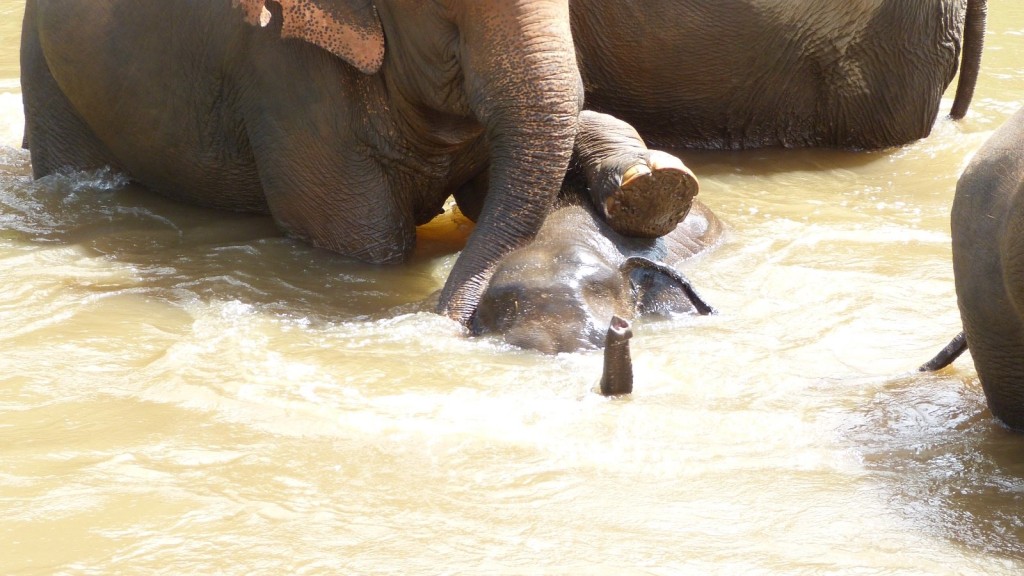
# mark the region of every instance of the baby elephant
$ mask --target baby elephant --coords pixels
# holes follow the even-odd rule
[[[714,245],[721,236],[723,225],[706,206],[695,199],[687,216],[671,233],[657,238],[643,238],[624,236],[616,232],[593,210],[591,202],[567,202],[550,213],[533,242],[513,252],[500,261],[482,298],[473,323],[474,333],[500,333],[510,344],[551,354],[604,347],[610,319],[619,317],[612,332],[628,329],[622,323],[639,315],[708,314],[714,311],[697,295],[686,278],[671,266]]]

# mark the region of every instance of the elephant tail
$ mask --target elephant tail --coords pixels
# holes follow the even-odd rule
[[[949,116],[954,120],[962,119],[966,114],[973,96],[979,72],[983,50],[987,16],[987,0],[969,0],[965,20],[963,48],[958,84],[952,107]]]
[[[959,357],[963,352],[967,350],[967,344],[965,332],[961,331],[958,335],[953,338],[936,356],[918,368],[918,372],[932,372],[937,371],[949,365]]]

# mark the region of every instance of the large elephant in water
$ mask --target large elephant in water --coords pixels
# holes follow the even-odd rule
[[[156,2],[73,0],[27,0],[22,35],[21,62],[26,131],[35,177],[66,167],[85,169],[109,164],[143,184],[172,198],[220,208],[269,212],[285,231],[321,247],[370,262],[400,261],[412,251],[416,227],[439,213],[447,196],[489,162],[490,188],[475,231],[448,277],[438,310],[467,323],[494,262],[535,234],[561,186],[573,147],[583,95],[569,24],[568,0],[491,1],[351,0],[169,0]]]
[[[1002,125],[977,152],[958,181],[952,209],[951,224],[954,278],[964,332],[936,359],[925,365],[922,369],[937,369],[952,361],[965,345],[970,351],[990,409],[995,416],[1014,429],[1024,431],[1024,108]]]
[[[986,0],[654,0],[570,0],[571,18],[588,108],[612,114],[632,124],[652,147],[732,148],[817,146],[868,149],[901,145],[928,135],[937,115],[942,94],[957,73],[959,55],[964,54],[952,117],[964,115],[978,74],[985,26]]]

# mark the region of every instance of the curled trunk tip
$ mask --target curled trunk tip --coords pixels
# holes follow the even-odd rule
[[[633,386],[633,377],[629,341],[632,336],[631,326],[628,321],[616,315],[610,321],[605,343],[603,372],[600,384],[600,393],[605,396],[617,396],[631,393]]]

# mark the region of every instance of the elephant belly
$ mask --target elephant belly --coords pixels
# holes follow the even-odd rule
[[[52,79],[77,114],[107,150],[110,162],[127,171],[134,180],[170,197],[207,206],[240,210],[267,210],[248,139],[224,83],[203,85],[200,80],[225,77],[212,62],[220,60],[223,46],[210,39],[195,43],[196,37],[213,33],[200,11],[184,13],[170,2],[159,8],[160,27],[122,27],[134,5],[127,3],[98,3],[67,0],[38,0],[34,7],[40,47]],[[61,118],[40,120],[56,123],[52,131],[59,133]]]

